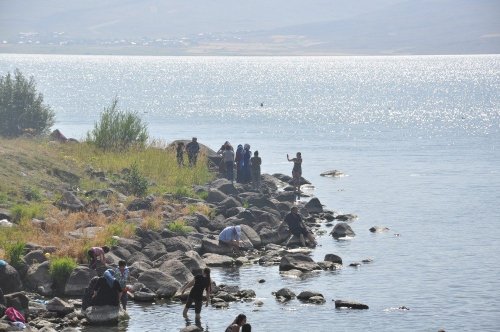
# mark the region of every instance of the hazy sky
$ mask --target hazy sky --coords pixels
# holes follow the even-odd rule
[[[0,51],[8,52],[18,49],[38,49],[45,52],[84,49],[92,49],[98,52],[111,43],[115,44],[113,51],[120,52],[137,51],[141,46],[146,53],[154,50],[165,53],[243,53],[284,54],[288,51],[293,54],[336,53],[370,54],[405,53],[498,53],[500,48],[500,0],[245,0],[86,0],[78,1],[56,0],[0,0]]]

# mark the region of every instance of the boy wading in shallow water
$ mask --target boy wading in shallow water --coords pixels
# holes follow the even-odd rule
[[[187,288],[192,287],[186,302],[183,312],[183,317],[187,318],[187,312],[189,308],[194,301],[195,307],[195,319],[200,321],[200,315],[202,306],[203,298],[203,291],[206,290],[206,306],[208,306],[210,300],[211,290],[211,286],[210,269],[206,267],[201,274],[196,275],[194,279],[181,288],[181,294],[183,294]]]

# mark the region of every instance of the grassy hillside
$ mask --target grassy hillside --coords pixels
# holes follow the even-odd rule
[[[133,236],[136,227],[142,227],[158,229],[165,227],[170,221],[177,230],[182,224],[182,216],[199,210],[205,213],[209,212],[204,206],[190,206],[162,198],[166,192],[172,194],[165,197],[188,196],[196,197],[191,185],[206,183],[212,176],[206,165],[206,159],[202,155],[196,168],[179,168],[176,163],[174,151],[167,150],[161,145],[151,146],[146,149],[117,153],[104,153],[85,143],[68,143],[62,144],[42,140],[26,139],[0,139],[0,209],[10,213],[15,226],[0,228],[0,258],[8,259],[11,252],[15,247],[28,242],[43,246],[56,246],[56,256],[68,256],[82,260],[86,248],[96,245],[113,244],[113,236]],[[92,189],[110,189],[116,184],[126,184],[126,174],[134,164],[140,176],[147,180],[148,186],[147,193],[155,195],[155,204],[152,210],[139,216],[144,220],[143,225],[134,225],[124,222],[127,218],[126,211],[123,207],[135,198],[131,195],[125,196],[118,193],[119,189],[115,189],[115,194],[105,197],[88,194]],[[111,216],[101,213],[95,209],[86,209],[80,212],[72,213],[61,210],[55,206],[64,190],[72,190],[85,204],[96,200],[98,205],[105,205],[118,212]],[[83,225],[90,225],[97,228],[93,236],[69,237],[69,233]],[[167,204],[174,204],[178,211],[176,220],[165,220],[162,213],[162,207]]]

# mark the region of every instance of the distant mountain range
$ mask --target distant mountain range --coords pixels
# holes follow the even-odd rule
[[[0,53],[144,54],[149,55],[324,55],[336,54],[359,55],[414,54],[500,54],[500,0],[265,0],[86,0],[80,1],[46,0],[0,0]]]

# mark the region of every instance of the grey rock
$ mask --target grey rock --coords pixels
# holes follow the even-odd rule
[[[205,263],[210,267],[219,267],[221,266],[226,267],[233,266],[235,263],[234,259],[228,256],[211,253],[207,253],[202,256],[202,257]]]
[[[146,198],[139,198],[135,199],[127,205],[127,210],[130,211],[149,210],[153,209],[152,208],[152,199],[148,197]]]
[[[323,207],[321,203],[318,198],[313,198],[308,202],[306,203],[305,207],[309,213],[319,213],[323,212]]]
[[[68,314],[74,311],[74,305],[66,302],[57,297],[54,297],[54,298],[48,301],[46,305],[47,310],[51,312],[56,312],[57,314],[64,315]]]
[[[340,256],[333,254],[326,254],[324,260],[325,261],[327,261],[343,265],[342,261],[342,258]]]
[[[63,209],[68,210],[72,212],[82,211],[84,209],[84,205],[81,200],[76,197],[72,192],[68,191],[64,191],[63,190],[62,195],[61,199],[55,204],[61,209]]]
[[[334,227],[330,234],[331,235],[335,238],[351,237],[355,236],[355,234],[351,227],[346,223],[339,223],[334,226]]]
[[[86,288],[93,277],[97,276],[97,272],[85,266],[80,265],[75,268],[70,275],[66,283],[64,290],[64,294],[67,296],[82,296],[84,293]]]
[[[90,307],[83,311],[83,313],[89,324],[94,325],[113,324],[117,324],[119,319],[127,314],[122,310],[121,311],[120,306],[112,306],[106,305],[104,306],[94,306]]]
[[[335,307],[337,308],[341,308],[360,309],[369,309],[369,306],[365,304],[357,302],[345,300],[335,300]]]
[[[44,252],[41,250],[35,250],[30,252],[24,256],[24,261],[30,266],[34,264],[36,264],[44,262],[47,260],[45,256],[44,257]]]
[[[38,292],[43,295],[47,296],[52,295],[52,287],[53,281],[49,271],[50,267],[50,262],[46,261],[40,264],[33,264],[29,269],[26,278],[26,285],[29,289],[34,290]]]
[[[138,282],[142,283],[148,288],[155,292],[159,297],[171,298],[182,286],[176,279],[168,275],[157,269],[153,269],[144,272],[138,277]]]
[[[242,205],[239,201],[232,197],[228,197],[222,201],[218,204],[218,208],[222,210],[227,210],[236,207],[241,207]]]
[[[372,226],[369,230],[370,232],[375,233],[380,233],[389,231],[390,229],[386,227],[380,226]]]
[[[286,300],[290,300],[296,297],[296,295],[294,292],[287,288],[282,288],[276,292],[275,295],[276,297],[280,297],[286,299]]]
[[[192,280],[194,276],[188,268],[181,262],[177,260],[173,259],[163,262],[158,269],[168,275],[176,279],[179,283],[183,285]]]
[[[217,204],[223,201],[228,198],[228,195],[216,189],[212,189],[208,191],[208,195],[206,200],[208,203]]]
[[[314,262],[312,258],[306,255],[302,254],[289,254],[282,257],[279,268],[280,271],[286,271],[290,270],[295,269],[305,272],[309,272],[315,270],[321,270],[321,267],[315,262]]]
[[[310,298],[317,297],[322,297],[324,300],[324,296],[321,293],[309,291],[304,291],[298,294],[297,297],[298,299],[304,301],[309,301]]]
[[[320,176],[329,177],[339,177],[344,176],[344,173],[342,171],[336,170],[331,170],[320,173]]]

